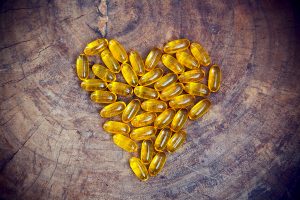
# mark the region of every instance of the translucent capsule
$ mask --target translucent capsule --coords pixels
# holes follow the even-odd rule
[[[85,90],[86,91],[104,90],[106,89],[106,83],[99,79],[85,79],[85,81],[84,79],[82,83],[81,81],[81,88]]]
[[[92,70],[95,75],[102,80],[106,82],[111,82],[116,80],[116,75],[105,67],[99,64],[95,64],[92,66]]]
[[[165,101],[167,101],[181,94],[183,90],[184,87],[182,83],[175,83],[171,85],[162,90],[160,94],[160,98]]]
[[[205,76],[205,72],[202,70],[200,69],[197,69],[193,70],[187,71],[181,74],[178,78],[181,83],[196,82],[200,82],[204,77]]]
[[[135,157],[131,157],[133,158],[130,158],[129,163],[132,170],[137,177],[139,179],[143,181],[146,181],[147,180],[149,176],[148,177],[148,172],[146,167],[142,162],[141,160]]]
[[[108,42],[105,38],[101,38],[96,40],[95,40],[87,44],[87,45],[84,50],[84,52],[86,55],[90,56],[98,54],[106,48],[107,48]]]
[[[161,78],[163,74],[163,70],[159,68],[156,68],[148,72],[141,77],[139,81],[139,84],[145,86],[150,85],[154,83],[159,79]]]
[[[176,74],[180,74],[184,72],[185,70],[184,66],[183,66],[172,56],[168,54],[163,54],[162,57],[162,61],[165,66]]]
[[[148,71],[150,71],[156,67],[160,60],[162,55],[162,51],[161,50],[157,48],[153,48],[150,52],[146,58],[145,63],[145,69]]]
[[[104,118],[108,118],[111,117],[116,116],[122,113],[126,106],[126,104],[122,101],[118,101],[120,102],[116,102],[108,105],[103,108],[100,112],[100,116]]]
[[[171,130],[175,132],[176,132],[182,129],[182,128],[185,124],[188,118],[188,113],[187,109],[180,109],[175,115],[172,121],[171,126]]]
[[[131,122],[132,126],[137,127],[141,127],[152,124],[156,118],[158,116],[155,113],[151,112],[146,112],[141,114],[140,114],[136,116],[135,116]]]
[[[76,69],[78,78],[81,80],[87,79],[89,76],[89,64],[87,56],[83,54],[80,54],[77,59],[76,62]]]
[[[162,112],[168,108],[166,107],[168,107],[166,102],[159,100],[154,99],[150,99],[145,101],[141,104],[142,109],[149,112]]]
[[[145,99],[158,99],[159,95],[157,91],[151,88],[150,88],[143,86],[138,86],[134,88],[134,92],[137,97]]]
[[[211,59],[208,53],[207,52],[200,44],[196,43],[192,43],[190,47],[191,52],[195,58],[196,58],[201,65],[206,66],[210,65],[211,61]]]
[[[149,169],[148,169],[150,176],[155,176],[161,171],[165,164],[166,160],[166,154],[163,152],[158,152],[154,157],[151,162],[149,166]]]
[[[141,161],[145,164],[149,164],[151,161],[153,157],[154,152],[153,143],[151,140],[144,140],[141,145]]]
[[[126,123],[130,122],[136,115],[140,109],[140,104],[141,106],[140,100],[136,99],[133,99],[126,107],[123,112],[122,115],[122,121]]]
[[[211,104],[210,100],[206,99],[204,99],[200,101],[191,108],[191,110],[190,110],[188,115],[191,120],[195,120],[198,119],[198,118],[203,116],[209,109],[211,105]]]
[[[182,130],[181,130],[177,132],[173,134],[173,135],[169,140],[167,144],[167,151],[172,153],[176,151],[179,147],[180,148],[185,141],[186,139],[186,132]]]
[[[176,53],[176,57],[179,63],[184,66],[190,69],[194,69],[199,67],[199,62],[198,64],[197,58],[196,60],[193,56],[186,52],[182,51]]]
[[[158,151],[163,151],[167,145],[169,139],[171,138],[172,132],[169,128],[166,128],[162,129],[156,138],[154,145],[155,150]]]
[[[137,86],[138,82],[138,78],[136,74],[132,68],[128,63],[124,63],[123,62],[121,71],[123,76],[125,80],[129,85],[134,87]]]
[[[209,71],[208,78],[208,88],[213,92],[217,92],[219,90],[221,82],[221,71],[219,67],[220,66],[215,65],[211,66],[211,67]]]
[[[108,44],[109,48],[109,49],[111,52],[114,58],[120,62],[123,63],[127,61],[128,61],[128,57],[127,53],[125,49],[117,40],[113,39],[111,40],[110,40]]]
[[[188,107],[189,106],[193,104],[195,99],[196,98],[192,95],[188,94],[184,94],[182,95],[178,95],[180,96],[175,97],[169,101],[169,103],[170,107],[175,109]]]
[[[164,111],[155,119],[154,124],[154,126],[159,129],[161,129],[169,125],[172,121],[176,113],[177,112],[173,109],[168,109]]]
[[[171,54],[176,53],[176,52],[185,50],[189,47],[190,43],[191,42],[187,39],[176,39],[178,40],[174,40],[167,43],[164,47],[164,52]]]
[[[128,152],[136,152],[138,150],[138,146],[135,141],[131,140],[130,138],[125,136],[121,134],[117,134],[113,136],[113,140],[116,145]]]
[[[138,76],[142,76],[145,72],[145,68],[143,59],[141,57],[137,51],[131,51],[129,54],[129,58],[131,65],[133,69],[136,73]]]
[[[200,83],[195,83],[192,82],[188,83],[184,86],[184,90],[188,93],[192,95],[197,96],[207,97],[210,93],[210,91],[208,87],[204,84]]]
[[[97,90],[93,92],[90,97],[92,101],[96,102],[97,103],[112,103],[116,101],[117,97],[114,93],[107,91],[106,91]]]
[[[158,91],[160,91],[167,87],[173,83],[177,81],[178,78],[176,74],[172,73],[169,73],[159,79],[154,85],[154,88]]]
[[[111,72],[115,73],[119,73],[121,69],[121,67],[119,63],[113,56],[111,52],[107,49],[106,49],[101,52],[101,58],[103,62]]]
[[[106,121],[103,125],[103,129],[107,132],[114,134],[119,134],[128,135],[130,131],[130,126],[124,123],[116,121]]]
[[[155,137],[156,132],[156,128],[153,126],[147,126],[139,128],[132,130],[132,132],[130,134],[130,138],[134,140],[147,140],[153,137],[154,135]]]
[[[128,96],[132,94],[133,92],[133,90],[131,86],[127,84],[120,82],[112,82],[108,84],[107,87],[110,91],[117,94],[118,95],[124,96]]]

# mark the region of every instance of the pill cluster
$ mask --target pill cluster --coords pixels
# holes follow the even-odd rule
[[[173,153],[186,141],[186,133],[183,128],[188,119],[195,120],[204,115],[210,109],[211,101],[207,98],[211,92],[216,92],[220,89],[221,73],[219,65],[211,65],[211,59],[206,50],[199,43],[191,43],[186,39],[178,39],[169,42],[163,47],[163,51],[158,48],[153,48],[144,61],[137,51],[132,51],[128,54],[123,46],[115,38],[109,41],[103,37],[89,43],[77,59],[76,64],[77,75],[81,81],[81,87],[88,92],[92,92],[90,97],[93,102],[107,105],[100,112],[100,117],[107,118],[121,116],[120,121],[112,120],[106,121],[103,125],[103,129],[107,132],[113,134],[113,142],[127,152],[136,152],[140,149],[139,157],[132,156],[129,160],[129,165],[136,176],[141,180],[147,180],[149,176],[155,176],[161,171],[166,161],[167,152]],[[93,64],[90,69],[89,56],[99,56],[104,64]],[[135,97],[127,104],[123,101],[117,101],[118,96]],[[126,83],[116,81],[120,71]],[[162,68],[158,67],[160,62],[166,67],[168,72],[164,72]],[[208,75],[204,72],[204,67],[209,67]],[[195,105],[196,97],[200,99]],[[207,77],[207,84],[203,83]]]

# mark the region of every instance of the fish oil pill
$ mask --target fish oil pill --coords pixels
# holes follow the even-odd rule
[[[138,146],[135,141],[131,140],[130,138],[125,136],[121,134],[117,134],[113,136],[113,140],[115,144],[126,151],[131,152],[136,152],[138,150]]]
[[[178,95],[180,96],[175,97],[169,101],[169,103],[170,107],[175,109],[188,107],[189,106],[193,104],[195,99],[196,98],[192,95],[188,94],[184,94],[182,95]]]
[[[208,87],[204,84],[200,83],[195,83],[192,82],[188,83],[184,86],[184,90],[188,93],[192,95],[197,96],[207,97],[210,93],[210,91]]]
[[[101,55],[101,58],[103,62],[110,71],[114,73],[119,73],[121,69],[121,67],[119,63],[113,56],[111,52],[107,49],[106,49],[102,51],[100,55]]]
[[[162,61],[165,66],[176,74],[180,74],[184,72],[185,70],[184,66],[183,66],[172,56],[168,54],[163,54],[162,57]]]
[[[145,63],[145,69],[148,71],[150,71],[156,67],[160,60],[162,55],[162,51],[161,50],[157,48],[153,48],[150,52],[146,58]]]
[[[167,144],[167,151],[171,153],[175,152],[178,148],[180,148],[185,141],[186,139],[186,132],[182,130],[179,131],[175,133],[174,134],[169,140]]]
[[[159,79],[154,85],[154,88],[158,91],[160,91],[167,87],[173,83],[175,83],[176,82],[178,78],[176,74],[172,73],[169,73]]]
[[[93,101],[97,103],[114,103],[116,101],[117,97],[114,93],[107,91],[106,91],[97,90],[93,92],[90,97],[92,101]]]
[[[164,52],[171,54],[181,51],[188,49],[189,45],[190,45],[190,41],[186,39],[176,39],[178,40],[174,40],[167,43],[164,47]]]
[[[106,121],[103,126],[103,129],[107,132],[114,134],[119,134],[128,135],[130,131],[130,129],[129,125],[126,124],[122,122],[114,121]]]
[[[125,96],[127,96],[132,95],[133,91],[132,87],[130,85],[120,82],[112,82],[108,84],[107,87],[110,91],[118,95]]]
[[[133,100],[127,105],[122,114],[122,121],[126,123],[130,122],[136,115],[140,109],[140,104],[141,106],[140,100],[136,99]]]
[[[214,65],[212,66],[211,67],[209,71],[208,78],[208,87],[211,91],[212,92],[217,92],[219,90],[221,81],[221,71],[219,67],[220,66]]]
[[[145,72],[145,68],[143,59],[141,57],[137,51],[131,51],[129,54],[129,58],[131,65],[133,69],[136,73],[138,76],[142,76]]]
[[[171,137],[172,133],[170,129],[169,128],[165,128],[163,129],[162,129],[156,138],[154,145],[155,150],[158,151],[163,151],[167,145],[168,141]]]
[[[184,66],[190,69],[194,69],[199,67],[199,62],[198,64],[197,58],[196,60],[193,56],[186,52],[182,51],[176,53],[176,57],[179,63]]]
[[[132,130],[132,132],[130,134],[130,138],[134,140],[147,140],[153,137],[154,135],[155,137],[156,132],[156,128],[153,126],[147,126],[139,128]]]
[[[191,110],[190,110],[188,115],[191,120],[195,120],[203,116],[209,109],[211,105],[211,104],[210,100],[206,99],[204,99],[200,101],[191,108]]]
[[[117,40],[113,39],[111,40],[110,40],[108,44],[109,48],[109,49],[111,52],[114,58],[120,62],[123,63],[127,61],[128,61],[128,57],[127,53],[125,49]]]
[[[85,90],[86,91],[104,90],[106,89],[106,83],[99,79],[86,79],[81,82],[81,88]]]
[[[182,83],[175,83],[171,85],[161,91],[160,95],[160,99],[165,100],[163,101],[167,101],[181,94],[183,90],[184,87]]]
[[[89,64],[87,56],[83,54],[80,54],[77,59],[76,62],[76,69],[78,78],[81,80],[87,79],[89,76]]]
[[[144,99],[158,99],[159,95],[157,91],[151,88],[150,88],[143,86],[138,86],[134,88],[134,94],[138,97]]]
[[[187,109],[180,109],[175,115],[171,124],[171,130],[175,132],[176,132],[182,129],[182,128],[185,124],[188,118],[188,113]]]
[[[161,171],[165,164],[166,160],[166,154],[163,152],[158,152],[154,157],[151,162],[149,166],[149,169],[148,169],[150,176],[155,176]]]
[[[146,112],[141,114],[140,114],[136,116],[135,116],[131,122],[132,126],[137,127],[141,127],[152,124],[156,118],[158,116],[155,113],[151,112]]]
[[[124,63],[123,62],[121,71],[123,76],[125,80],[130,86],[134,87],[138,85],[138,78],[136,74],[132,68],[128,63]]]
[[[103,108],[100,112],[100,116],[104,118],[108,118],[111,117],[116,116],[122,113],[126,106],[126,104],[122,101],[118,101],[120,102],[116,102],[108,105]]]
[[[211,59],[208,53],[207,52],[200,44],[196,43],[192,43],[190,46],[191,53],[193,54],[193,55],[198,61],[201,65],[205,66],[209,66],[211,62]]]
[[[105,67],[99,64],[95,64],[92,66],[92,70],[95,75],[102,80],[106,82],[112,82],[116,80],[116,75]]]
[[[148,177],[148,172],[146,167],[142,162],[141,160],[135,157],[131,157],[133,158],[130,158],[129,163],[132,170],[137,177],[139,179],[143,181],[146,181],[147,180],[149,176]]]
[[[168,108],[166,107],[168,107],[166,102],[159,100],[154,99],[150,99],[145,101],[141,104],[142,109],[149,112],[162,112]]]
[[[151,161],[153,157],[154,153],[153,142],[150,140],[144,140],[141,145],[141,155],[140,153],[141,161],[145,164],[149,164]]]
[[[145,86],[150,85],[154,83],[159,79],[161,78],[163,74],[163,70],[159,68],[156,68],[148,72],[141,77],[139,81],[139,84]]]
[[[105,38],[101,38],[96,40],[95,40],[87,44],[87,45],[84,50],[84,52],[86,55],[90,56],[98,54],[106,48],[107,48],[108,42]]]
[[[181,83],[198,82],[199,82],[204,78],[205,74],[206,73],[202,70],[200,69],[197,69],[193,70],[187,71],[181,74],[178,78]]]
[[[154,124],[154,126],[159,129],[161,129],[169,125],[172,121],[176,113],[177,112],[173,109],[168,109],[164,111],[155,119]]]

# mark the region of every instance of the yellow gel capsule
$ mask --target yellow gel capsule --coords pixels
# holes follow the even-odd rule
[[[199,67],[199,62],[198,64],[197,58],[196,60],[193,56],[186,52],[182,51],[183,52],[178,52],[176,53],[176,57],[179,63],[184,66],[190,69],[194,69]]]
[[[114,103],[116,101],[117,97],[114,93],[107,91],[106,91],[97,90],[93,92],[90,97],[92,101],[93,101],[97,103]]]
[[[112,82],[108,84],[107,87],[110,91],[118,95],[124,96],[128,96],[132,94],[133,92],[133,90],[131,86],[127,84],[120,82]]]
[[[173,83],[175,83],[176,82],[178,78],[176,74],[172,73],[169,73],[159,79],[154,85],[154,88],[158,91],[160,91],[167,87]]]
[[[151,162],[149,166],[149,169],[148,169],[150,176],[155,176],[161,171],[165,164],[166,160],[166,154],[163,152],[158,152],[154,157]]]
[[[100,116],[104,118],[108,118],[111,117],[116,116],[122,113],[126,106],[126,104],[122,101],[118,101],[120,102],[116,102],[108,105],[103,108],[100,112]]]
[[[136,115],[140,109],[141,103],[140,104],[140,100],[137,99],[133,99],[126,107],[123,112],[122,115],[122,121],[126,123],[130,122]]]
[[[141,104],[142,109],[149,112],[162,112],[168,108],[166,107],[168,107],[166,102],[159,100],[154,99],[150,99],[145,101]]]
[[[89,76],[89,64],[87,56],[83,54],[80,54],[77,59],[76,62],[76,69],[78,78],[81,80],[87,79]]]
[[[138,146],[135,141],[131,140],[130,138],[125,136],[121,134],[117,134],[113,136],[113,140],[116,145],[128,152],[136,152],[138,150]]]
[[[167,101],[181,94],[183,90],[184,87],[182,83],[175,83],[171,85],[162,90],[160,94],[160,98],[165,101]]]
[[[104,90],[106,89],[106,83],[99,79],[85,79],[81,84],[81,88],[85,90],[86,91]]]
[[[188,94],[182,94],[184,95],[180,95],[176,97],[175,97],[169,101],[169,104],[171,108],[175,108],[175,109],[188,107],[189,106],[193,104],[195,99],[196,98],[192,95]]]
[[[162,51],[161,50],[157,48],[153,48],[150,52],[146,58],[145,63],[145,69],[148,71],[150,71],[156,67],[160,60],[162,55]]]
[[[141,149],[141,161],[145,164],[149,164],[151,161],[153,157],[154,152],[153,143],[151,140],[145,140],[142,142]]]
[[[211,104],[210,100],[206,99],[204,99],[200,101],[191,108],[191,110],[190,110],[188,115],[191,120],[195,120],[203,116],[209,109],[211,105]]]
[[[185,124],[188,118],[188,113],[187,109],[180,109],[175,115],[171,124],[171,130],[175,132],[176,132],[182,129],[182,128]]]
[[[156,132],[156,128],[153,126],[147,126],[139,128],[132,130],[132,132],[130,134],[130,138],[134,140],[146,140],[151,139],[154,135],[155,137]]]
[[[130,131],[130,126],[124,123],[116,121],[106,121],[103,126],[103,129],[107,132],[114,134],[119,134],[128,135]]]
[[[156,68],[148,72],[141,77],[139,81],[139,84],[145,86],[150,85],[154,83],[161,78],[163,74],[163,70],[159,68]]]
[[[98,54],[106,48],[107,48],[108,42],[105,38],[101,38],[96,40],[95,40],[87,44],[87,45],[84,50],[84,52],[86,55],[90,56]]]
[[[142,58],[137,51],[131,51],[129,54],[129,58],[131,65],[133,69],[136,73],[138,76],[142,76],[145,72],[145,68],[143,59]]]
[[[116,80],[116,75],[105,67],[99,64],[95,64],[92,66],[92,70],[95,75],[102,80],[106,82],[112,82]]]
[[[168,54],[163,54],[162,57],[162,61],[165,66],[176,74],[180,74],[184,72],[185,70],[184,66],[183,66],[172,56]]]
[[[109,48],[109,49],[111,52],[114,58],[120,62],[123,63],[127,61],[128,61],[128,57],[127,53],[125,49],[117,40],[113,39],[111,40],[110,40],[108,44]]]
[[[210,91],[208,87],[204,84],[200,83],[195,83],[192,82],[188,83],[184,86],[184,90],[188,93],[192,95],[197,96],[207,97],[210,93]]]
[[[164,47],[164,52],[171,54],[188,49],[189,45],[190,45],[190,41],[187,39],[176,39],[178,40],[174,40],[167,43]]]
[[[204,77],[205,76],[205,72],[202,70],[200,69],[197,69],[193,70],[187,71],[181,74],[178,78],[181,83],[196,82],[200,82]]]
[[[221,71],[219,67],[220,66],[215,65],[211,66],[211,67],[209,71],[208,78],[208,88],[213,92],[217,92],[219,90],[221,82]]]
[[[181,130],[177,132],[173,134],[173,135],[169,140],[167,144],[167,151],[171,153],[175,152],[178,148],[180,148],[185,141],[186,139],[186,132],[182,130]]]
[[[111,52],[107,49],[106,49],[101,52],[101,58],[103,62],[110,71],[114,73],[119,73],[121,69],[121,67],[119,63],[113,56]]]
[[[151,88],[150,88],[143,86],[138,86],[134,88],[134,93],[137,97],[145,99],[158,99],[159,95],[157,91]]]
[[[125,80],[129,85],[134,87],[138,85],[138,78],[136,74],[132,68],[128,63],[124,63],[123,62],[121,71],[123,76]]]
[[[151,125],[149,124],[153,123],[157,116],[155,113],[151,112],[147,112],[140,114],[134,117],[131,122],[132,126],[137,127],[142,127],[147,125]]]
[[[154,145],[155,150],[158,151],[163,151],[167,145],[169,139],[171,138],[172,132],[169,128],[166,128],[162,129],[156,138]]]
[[[211,61],[211,59],[208,53],[207,52],[200,44],[196,43],[192,43],[190,47],[191,52],[195,58],[196,58],[201,65],[206,66],[210,65]]]
[[[139,179],[143,181],[146,181],[147,180],[149,176],[148,177],[148,172],[146,167],[142,162],[141,160],[135,157],[131,157],[133,158],[130,158],[129,163],[132,170],[137,177]]]
[[[161,129],[169,125],[172,121],[176,113],[177,112],[173,109],[168,109],[164,111],[155,119],[154,124],[154,126],[159,129]]]

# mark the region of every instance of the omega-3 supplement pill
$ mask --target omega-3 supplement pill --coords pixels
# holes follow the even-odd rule
[[[173,135],[169,140],[167,144],[167,151],[171,153],[175,152],[178,148],[180,148],[185,141],[186,139],[186,132],[182,130],[181,130],[177,132],[173,134]]]
[[[106,82],[112,82],[116,80],[116,75],[105,67],[99,64],[95,64],[92,66],[92,70],[95,75],[102,80]]]
[[[199,82],[204,78],[205,74],[205,72],[201,69],[197,69],[193,70],[187,71],[181,74],[178,78],[181,83],[198,82]]]
[[[160,60],[162,55],[162,51],[161,50],[157,48],[153,48],[150,52],[146,58],[145,63],[145,69],[148,71],[150,71],[156,67]]]
[[[161,129],[169,125],[172,121],[176,113],[177,112],[173,109],[168,109],[164,111],[155,119],[154,124],[154,126],[159,129]]]
[[[137,51],[131,51],[129,54],[129,58],[131,65],[133,69],[136,73],[138,76],[142,76],[145,72],[145,68],[143,59],[141,57]]]
[[[81,80],[87,79],[89,77],[89,73],[90,67],[89,69],[89,64],[87,56],[83,54],[80,54],[77,59],[76,62],[76,69],[78,78]]]
[[[107,87],[110,91],[118,95],[125,96],[127,96],[132,95],[133,91],[132,87],[130,85],[120,82],[112,82],[108,84]]]
[[[85,91],[89,91],[90,93],[90,91],[101,90],[105,90],[107,86],[106,87],[106,83],[99,79],[86,79],[81,82],[81,88],[85,90]]]
[[[132,68],[128,63],[124,63],[123,62],[121,71],[123,76],[125,80],[130,86],[134,87],[138,85],[138,78],[136,74]]]
[[[193,55],[198,61],[201,65],[205,66],[209,66],[211,62],[211,59],[208,53],[207,52],[200,44],[196,43],[192,43],[190,46],[191,53],[193,54]]]
[[[106,106],[100,111],[100,116],[104,118],[109,118],[115,116],[116,116],[122,113],[126,106],[126,105],[123,101],[119,101],[114,103],[113,103]]]
[[[158,152],[154,157],[151,162],[149,166],[149,171],[148,169],[150,176],[155,176],[161,171],[165,164],[166,160],[166,154],[163,152]]]
[[[119,63],[113,56],[111,52],[107,49],[106,49],[102,51],[100,55],[101,55],[101,58],[103,62],[110,71],[114,73],[119,73],[121,69],[121,67]]]
[[[188,53],[184,51],[181,51],[176,53],[176,57],[179,63],[184,66],[190,69],[194,69],[199,67],[199,63],[198,63],[197,59],[196,59],[191,55]]]
[[[192,95],[197,96],[207,97],[210,93],[210,90],[209,89],[205,84],[199,83],[190,82],[190,83],[185,84],[184,88],[185,92],[186,92]]]
[[[135,141],[131,140],[130,138],[125,136],[121,134],[117,134],[113,136],[113,140],[116,145],[128,152],[136,152],[138,150],[138,146]]]
[[[221,82],[221,71],[219,67],[220,66],[214,65],[212,66],[211,67],[209,71],[208,78],[208,87],[211,91],[212,92],[217,92],[219,90]]]
[[[151,112],[146,112],[135,116],[131,122],[132,126],[137,127],[141,127],[149,125],[153,123],[157,116],[155,113]]]
[[[113,103],[115,102],[117,98],[116,94],[112,93],[113,92],[105,91],[97,90],[93,92],[90,97],[92,101],[96,102],[97,103]]]
[[[209,109],[211,105],[211,104],[210,100],[206,99],[203,99],[193,106],[189,112],[189,117],[191,120],[195,120],[203,116]]]
[[[159,68],[156,68],[148,72],[141,77],[139,81],[139,84],[145,86],[150,85],[154,83],[159,79],[161,78],[163,74],[163,70]]]
[[[176,74],[180,74],[184,72],[185,70],[184,66],[183,66],[172,56],[168,54],[163,54],[162,57],[162,61],[165,66]]]
[[[141,155],[140,153],[141,161],[145,164],[149,164],[151,161],[153,157],[154,153],[154,149],[152,140],[144,140],[141,145]]]
[[[165,100],[163,101],[167,101],[181,94],[183,90],[184,87],[182,83],[175,83],[171,85],[162,90],[160,94],[160,99]]]
[[[171,128],[165,128],[163,129],[162,129],[156,138],[154,145],[155,150],[158,151],[163,151],[167,145],[169,139],[171,138],[172,132],[170,129]]]
[[[84,53],[89,56],[95,55],[100,53],[106,48],[107,48],[108,43],[107,39],[103,38],[102,38],[95,40],[87,44],[87,45],[84,50]]]
[[[188,118],[188,110],[186,109],[180,109],[175,115],[171,124],[171,127],[172,131],[176,132],[182,129],[182,128],[185,124]]]
[[[114,121],[106,121],[103,125],[103,129],[107,132],[114,134],[119,134],[128,135],[130,131],[130,126],[122,122]]]
[[[169,73],[159,79],[154,85],[154,88],[158,91],[160,91],[167,87],[171,85],[171,84],[176,82],[178,78],[176,74],[172,73]]]
[[[142,162],[141,160],[135,157],[131,157],[133,158],[130,158],[129,163],[132,170],[137,177],[139,179],[143,181],[146,181],[147,180],[149,176],[148,177],[148,172],[146,167]]]
[[[164,47],[164,52],[167,53],[171,54],[181,51],[188,49],[189,45],[190,45],[190,41],[187,39],[176,39],[178,40],[174,40],[167,43]]]
[[[166,107],[168,107],[166,102],[159,100],[154,99],[150,99],[145,101],[141,104],[142,109],[149,112],[162,112],[168,108]]]
[[[138,97],[144,99],[158,99],[159,95],[157,91],[154,89],[148,87],[142,86],[138,86],[134,88],[134,94]]]
[[[109,49],[111,52],[114,58],[118,61],[122,63],[126,62],[127,60],[128,62],[128,57],[127,53],[125,49],[117,40],[113,39],[111,40],[110,40],[108,44],[109,48]]]
[[[185,108],[193,104],[195,99],[196,98],[192,95],[188,94],[182,94],[184,95],[180,95],[176,97],[175,97],[169,101],[169,103],[170,107],[176,109],[181,108]]]
[[[146,140],[151,139],[154,135],[155,137],[156,132],[156,128],[153,126],[147,126],[139,128],[132,130],[132,132],[130,134],[130,138],[134,140]]]
[[[130,122],[136,115],[140,109],[141,103],[139,99],[133,99],[126,107],[123,112],[122,115],[122,121],[126,123]]]

